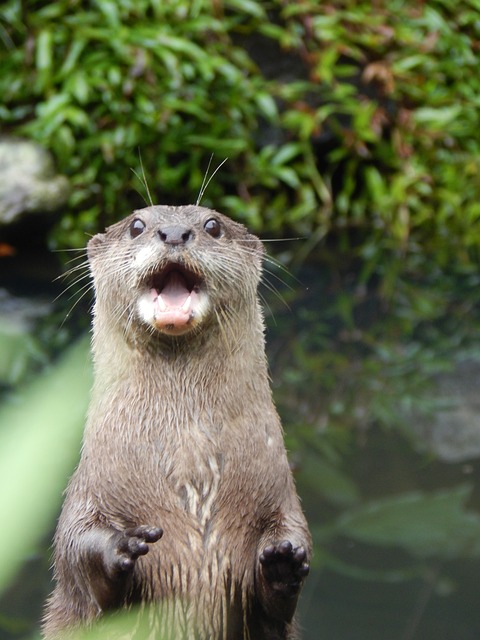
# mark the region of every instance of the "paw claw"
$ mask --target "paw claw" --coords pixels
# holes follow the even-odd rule
[[[126,572],[130,571],[133,567],[134,565],[134,561],[132,558],[126,557],[122,557],[119,562],[119,566],[120,570]]]
[[[132,570],[138,557],[145,555],[149,552],[149,543],[153,543],[159,540],[163,534],[162,528],[143,525],[140,526],[126,529],[119,537],[116,548],[118,556],[117,565],[120,570],[126,572]]]
[[[286,540],[284,541],[278,545],[278,552],[286,556],[291,554],[292,552],[292,545],[290,541]]]
[[[295,551],[293,556],[296,562],[302,563],[305,560],[306,556],[306,552],[304,548],[302,547],[298,547]]]

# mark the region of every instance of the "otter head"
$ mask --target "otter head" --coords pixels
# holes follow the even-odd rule
[[[88,243],[88,256],[95,284],[97,305],[101,304],[112,322],[120,322],[126,334],[141,325],[146,334],[178,337],[198,331],[204,326],[255,304],[256,290],[261,273],[263,247],[259,239],[248,233],[245,227],[214,211],[198,206],[171,207],[153,206],[135,212],[107,229],[105,233],[94,236]]]

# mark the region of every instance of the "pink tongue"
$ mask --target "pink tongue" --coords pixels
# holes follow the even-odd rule
[[[159,297],[167,308],[168,309],[178,309],[184,305],[190,293],[190,292],[187,288],[185,279],[179,272],[173,272],[167,277],[166,284],[163,289],[159,294]]]

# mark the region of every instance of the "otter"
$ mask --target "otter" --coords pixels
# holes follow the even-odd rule
[[[47,603],[43,627],[46,638],[63,637],[73,629],[88,627],[106,612],[139,605],[137,615],[147,617],[147,638],[182,640],[285,640],[298,637],[293,612],[308,568],[312,544],[287,459],[280,421],[272,400],[264,344],[264,322],[257,291],[262,272],[263,244],[243,226],[216,211],[194,205],[177,207],[151,206],[137,211],[93,237],[86,248],[95,294],[92,347],[94,366],[94,382],[79,464],[69,483],[54,540],[54,590]]]

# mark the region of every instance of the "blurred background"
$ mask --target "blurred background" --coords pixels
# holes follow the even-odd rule
[[[42,604],[50,589],[51,541],[64,489],[77,460],[90,385],[89,336],[91,293],[83,250],[89,237],[149,201],[170,205],[196,202],[204,177],[226,160],[203,194],[202,203],[239,220],[265,240],[268,255],[261,294],[265,304],[268,350],[276,401],[284,423],[290,458],[315,540],[314,566],[301,599],[301,618],[305,640],[479,640],[478,585],[480,562],[480,394],[480,287],[480,6],[477,0],[191,0],[51,0],[3,0],[0,13],[0,640],[38,638]]]

